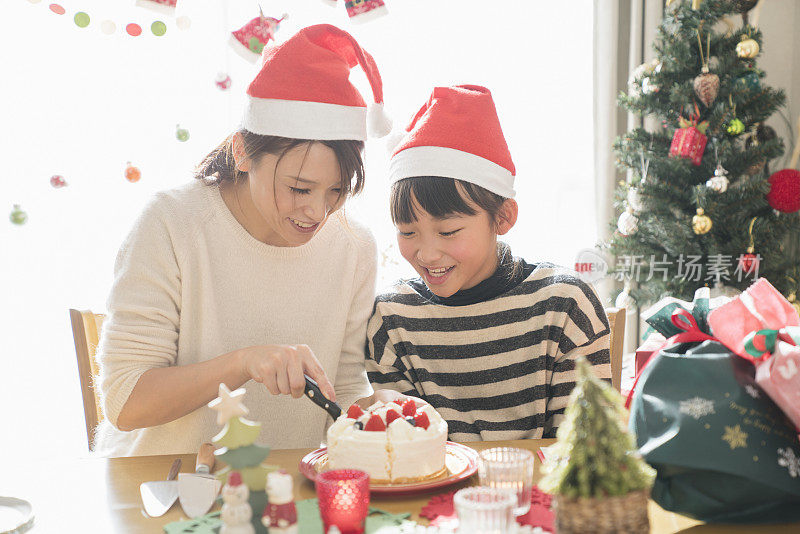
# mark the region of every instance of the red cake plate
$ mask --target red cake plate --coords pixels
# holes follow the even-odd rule
[[[470,477],[478,470],[478,452],[462,444],[447,441],[445,458],[446,472],[438,477],[414,483],[382,484],[370,484],[371,493],[400,495],[420,493],[457,483]],[[327,448],[320,448],[306,455],[299,464],[299,472],[313,482],[319,473],[326,470],[328,461]]]

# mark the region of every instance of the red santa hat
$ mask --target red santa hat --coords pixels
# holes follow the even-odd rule
[[[406,133],[392,154],[390,166],[390,179],[392,183],[407,178],[422,176],[434,176],[454,178],[478,185],[505,198],[513,198],[515,194],[514,187],[515,168],[503,134],[490,91],[484,87],[469,85],[447,87],[436,87],[428,101],[420,109],[406,128]]]
[[[245,129],[253,133],[300,139],[327,140],[366,140],[368,131],[371,136],[382,137],[391,130],[391,122],[384,112],[382,81],[375,61],[350,34],[332,25],[321,24],[304,28],[284,43],[264,49],[261,69],[247,89],[248,101],[242,124]],[[359,64],[364,71],[372,90],[374,102],[368,113],[366,104],[360,93],[349,81],[350,69]]]

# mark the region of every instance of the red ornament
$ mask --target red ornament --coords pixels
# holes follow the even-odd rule
[[[741,255],[739,259],[739,264],[742,271],[747,274],[751,274],[759,268],[760,262],[759,257],[748,249],[748,253]]]
[[[63,176],[59,175],[53,175],[50,179],[50,183],[52,187],[57,188],[61,188],[66,186],[67,184]]]
[[[138,168],[134,166],[128,161],[125,171],[125,177],[129,182],[134,183],[138,181],[141,177],[141,172]]]
[[[769,192],[766,197],[768,202],[772,208],[785,213],[793,213],[800,210],[800,172],[793,169],[784,169],[772,174],[769,180],[771,186]]]

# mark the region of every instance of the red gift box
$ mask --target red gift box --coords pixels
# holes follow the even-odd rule
[[[699,166],[701,162],[707,142],[707,137],[695,126],[689,126],[677,129],[674,134],[670,149],[670,156],[677,157],[689,158],[695,166]]]
[[[661,347],[666,340],[664,336],[657,332],[654,332],[649,335],[643,344],[636,350],[635,357],[636,374],[638,375],[654,351]]]

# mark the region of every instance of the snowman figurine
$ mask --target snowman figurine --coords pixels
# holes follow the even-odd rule
[[[264,510],[262,517],[262,524],[269,529],[270,534],[298,534],[296,507],[293,498],[293,486],[292,477],[284,470],[270,472],[267,476],[266,490],[268,498],[268,503]]]
[[[219,534],[255,534],[255,530],[251,522],[252,514],[252,510],[248,502],[249,492],[247,486],[242,483],[242,478],[240,472],[234,471],[229,476],[227,484],[222,488],[222,497],[224,503],[221,510],[221,519],[223,523]]]

